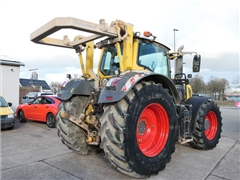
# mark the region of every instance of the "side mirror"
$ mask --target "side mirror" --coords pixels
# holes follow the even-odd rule
[[[12,104],[11,101],[10,103],[9,101],[8,104],[11,108]]]
[[[28,96],[24,96],[23,99],[26,99],[27,97]]]
[[[194,55],[193,60],[193,72],[199,72],[200,71],[201,57],[200,55]]]
[[[72,74],[66,74],[66,79],[67,77],[70,81],[71,77],[72,79],[71,75]]]

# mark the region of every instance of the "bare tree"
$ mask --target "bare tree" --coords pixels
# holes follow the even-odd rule
[[[33,71],[31,75],[30,79],[38,80],[38,73],[35,71]]]
[[[240,88],[240,75],[239,75],[233,79],[232,82],[233,86],[236,88]]]
[[[223,98],[225,94],[225,92],[229,87],[230,89],[229,81],[227,79],[223,78],[222,78],[220,79],[219,80],[219,94],[222,95],[222,99],[224,100],[224,98]]]
[[[211,76],[210,80],[207,84],[207,89],[211,92],[213,93],[214,97],[214,99],[217,99],[217,94],[219,87],[218,89],[218,85],[217,78],[212,76]]]
[[[229,88],[229,84],[228,80],[227,80],[224,78],[217,78],[212,76],[210,79],[210,80],[207,85],[209,91],[211,91],[214,95],[215,99],[217,99],[217,93],[218,95],[218,99],[219,101],[221,97],[223,98],[225,91]]]
[[[202,93],[200,92],[204,93],[205,91],[206,84],[205,83],[202,76],[196,75],[191,79],[190,80],[190,84],[192,88],[193,93]]]
[[[56,82],[52,82],[51,81],[50,86],[54,94],[56,94],[61,91],[61,84],[62,83],[58,82],[54,81]]]

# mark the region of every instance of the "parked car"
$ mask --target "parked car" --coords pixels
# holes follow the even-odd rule
[[[54,93],[52,92],[29,92],[22,98],[21,103],[22,104],[27,103],[31,101],[37,97],[41,95],[54,95]]]
[[[26,122],[26,120],[38,121],[42,122],[46,122],[47,126],[50,128],[54,128],[56,125],[56,119],[55,117],[58,110],[58,105],[59,105],[61,101],[55,96],[42,95],[37,97],[36,98],[29,102],[24,104],[20,104],[17,108],[16,113],[19,120],[22,123]]]
[[[212,97],[206,94],[192,94],[192,96],[203,97],[207,97],[211,99],[212,99]]]
[[[1,126],[1,130],[4,129],[13,129],[15,124],[15,120],[14,111],[9,107],[12,106],[12,103],[10,102],[7,103],[3,96],[1,94],[0,97],[0,114]]]

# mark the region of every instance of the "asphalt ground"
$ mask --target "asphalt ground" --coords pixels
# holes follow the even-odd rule
[[[115,170],[105,158],[103,152],[95,155],[81,155],[72,151],[65,146],[57,135],[57,128],[52,129],[48,128],[46,124],[35,122],[20,123],[17,119],[14,130],[5,130],[1,131],[1,179],[4,180],[51,180],[55,179],[64,180],[111,180],[134,179],[123,174]],[[171,162],[167,164],[166,168],[157,175],[147,179],[152,180],[226,180],[240,180],[240,109],[224,107],[226,108],[221,108],[223,120],[223,129],[222,136],[218,145],[212,150],[205,151],[193,149],[187,144],[184,145],[176,144],[176,151],[173,153]]]

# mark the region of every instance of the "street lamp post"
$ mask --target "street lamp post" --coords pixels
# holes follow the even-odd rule
[[[173,29],[174,35],[174,53],[176,51],[175,42],[175,31],[178,31],[178,29]]]
[[[19,71],[21,72],[26,71],[34,71],[39,69],[37,68],[33,68],[29,69],[25,69]]]
[[[25,71],[34,71],[37,75],[37,76],[39,75],[35,72],[39,69],[37,68],[31,68],[29,69],[24,69],[20,70],[20,74],[21,73]],[[38,78],[37,77],[37,79],[38,79]]]

